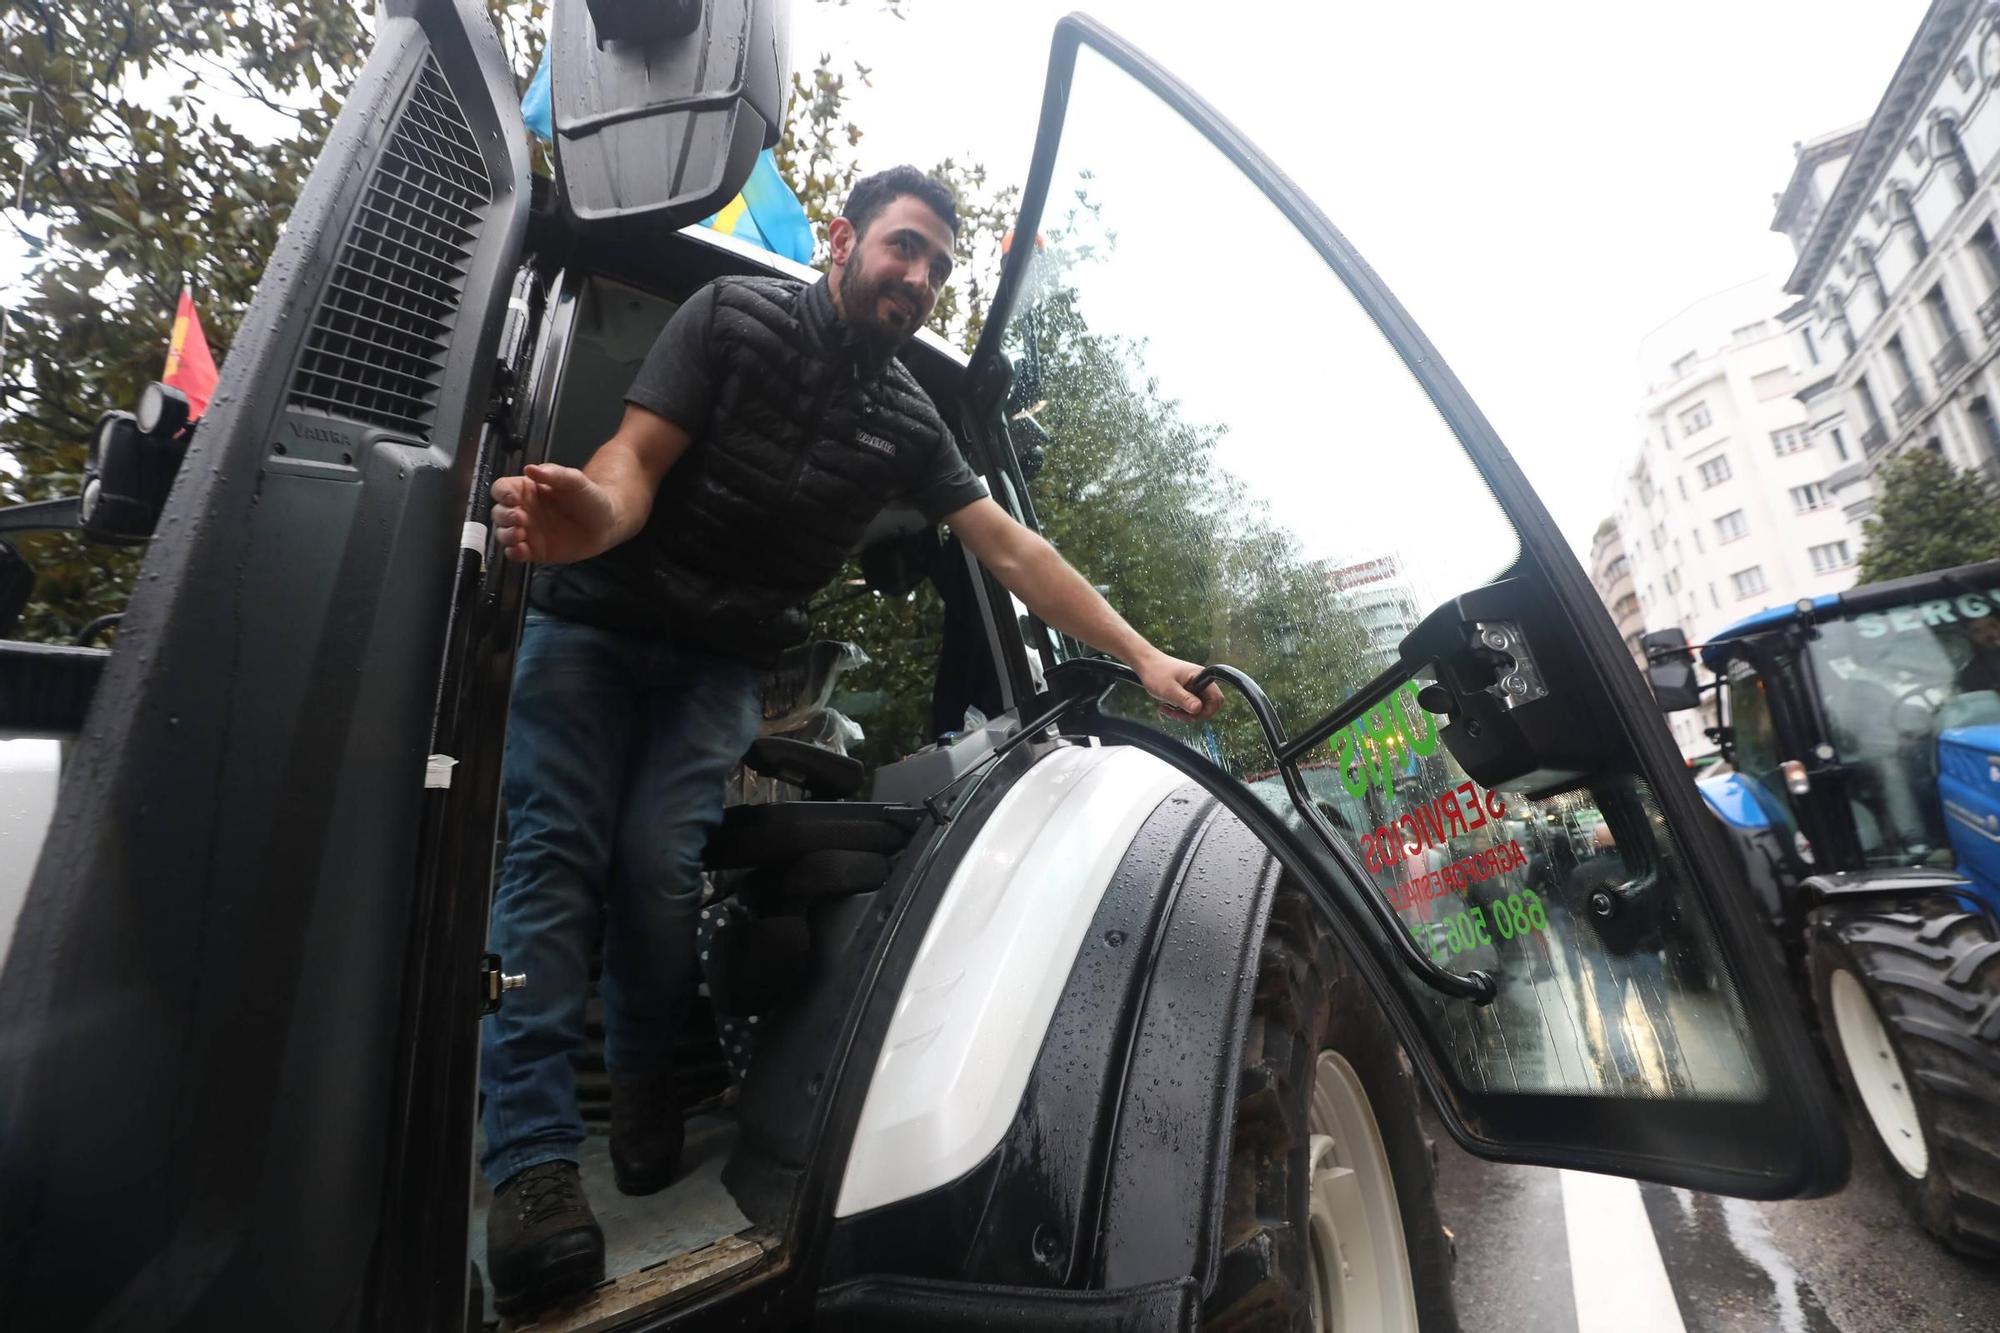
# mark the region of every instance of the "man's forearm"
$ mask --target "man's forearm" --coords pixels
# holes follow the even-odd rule
[[[643,528],[649,516],[655,487],[638,458],[626,444],[615,438],[599,447],[583,470],[590,479],[605,490],[611,501],[613,516],[602,550],[608,550],[629,540]]]
[[[1018,556],[992,571],[1035,614],[1051,627],[1136,668],[1142,658],[1157,651],[1046,540],[1030,534]]]

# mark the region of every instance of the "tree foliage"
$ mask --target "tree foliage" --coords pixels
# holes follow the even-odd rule
[[[220,361],[302,180],[365,53],[366,33],[358,10],[303,0],[223,6],[192,0],[140,4],[127,0],[42,0],[0,10],[0,64],[15,114],[7,221],[32,264],[24,289],[10,302],[5,367],[0,373],[0,439],[15,471],[0,477],[0,500],[40,500],[78,493],[89,432],[101,410],[132,407],[144,382],[158,375],[183,273],[193,280],[212,347]],[[40,578],[20,631],[29,638],[64,639],[87,619],[122,607],[137,555],[89,545],[66,533],[21,541]],[[261,134],[245,127],[254,120],[279,127]]]
[[[1858,573],[1859,582],[1872,583],[2000,557],[2000,500],[1978,472],[1957,470],[1937,452],[1918,448],[1885,463],[1877,477],[1878,500],[1874,514],[1863,523],[1863,547]]]

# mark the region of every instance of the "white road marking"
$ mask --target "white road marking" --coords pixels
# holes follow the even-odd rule
[[[1687,1333],[1637,1184],[1633,1180],[1562,1169],[1560,1176],[1578,1333]]]
[[[1799,1291],[1803,1283],[1801,1276],[1778,1246],[1763,1218],[1748,1201],[1723,1197],[1720,1202],[1728,1235],[1739,1253],[1763,1268],[1773,1287],[1782,1333],[1805,1333],[1807,1322]]]

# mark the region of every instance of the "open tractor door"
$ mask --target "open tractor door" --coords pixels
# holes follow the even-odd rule
[[[1533,490],[1457,379],[1376,274],[1297,186],[1184,85],[1094,23],[1074,17],[1058,28],[1032,175],[983,341],[970,369],[978,421],[1013,444],[1006,482],[1015,503],[1127,613],[1167,627],[1177,653],[1213,663],[1233,706],[1199,732],[1159,722],[1124,674],[1024,618],[1032,665],[1055,694],[1096,695],[1090,729],[1104,740],[1144,748],[1200,781],[1269,846],[1383,1008],[1452,1135],[1471,1152],[1764,1198],[1828,1191],[1845,1179],[1846,1151],[1838,1111],[1715,831],[1608,616]],[[1264,947],[1305,948],[1311,932],[1274,916]]]
[[[1033,170],[982,345],[968,364],[926,337],[903,354],[1005,506],[1040,528],[1157,643],[1213,667],[1232,704],[1200,731],[1157,721],[1125,673],[1049,633],[958,551],[953,641],[989,721],[864,764],[765,747],[794,795],[724,817],[710,869],[765,878],[765,892],[716,901],[788,955],[750,953],[740,1011],[759,1033],[725,1137],[731,1225],[616,1274],[545,1328],[1450,1329],[1449,1270],[1414,1114],[1421,1093],[1471,1152],[1768,1198],[1833,1189],[1847,1166],[1838,1113],[1720,843],[1610,622],[1513,460],[1395,299],[1302,193],[1186,87],[1086,19],[1059,25]],[[0,727],[67,736],[61,786],[0,980],[0,1324],[23,1328],[452,1330],[479,1320],[471,1221],[478,1021],[512,979],[483,954],[509,683],[523,612],[523,575],[493,558],[484,522],[492,476],[592,445],[668,309],[714,276],[805,277],[729,239],[679,229],[727,203],[783,119],[784,10],[760,0],[559,0],[552,19],[557,182],[534,189],[515,86],[479,0],[384,0],[377,43],[268,267],[168,500],[114,652],[80,656],[0,643],[0,665],[53,701],[40,722],[0,698]],[[871,874],[816,877],[807,837],[867,839]],[[903,512],[880,540],[922,535],[933,525]]]

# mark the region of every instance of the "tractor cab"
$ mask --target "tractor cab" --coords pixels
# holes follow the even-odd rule
[[[1697,649],[1713,679],[1719,743],[1732,772],[1699,778],[1700,793],[1736,849],[1745,882],[1813,1020],[1914,1219],[1953,1249],[1989,1259],[2000,1252],[2000,1148],[1987,1131],[2000,1100],[2000,560],[1873,585],[1757,613]],[[1688,651],[1661,643],[1651,671],[1663,709],[1693,705]]]
[[[1711,673],[1723,748],[1733,772],[1700,778],[1698,785],[1713,812],[1735,830],[1773,830],[1783,855],[1796,866],[1824,873],[1906,868],[1936,871],[1983,863],[1992,830],[1982,807],[1992,799],[1976,789],[2000,723],[2000,561],[1856,589],[1758,613],[1717,634],[1698,649],[1701,664]]]

